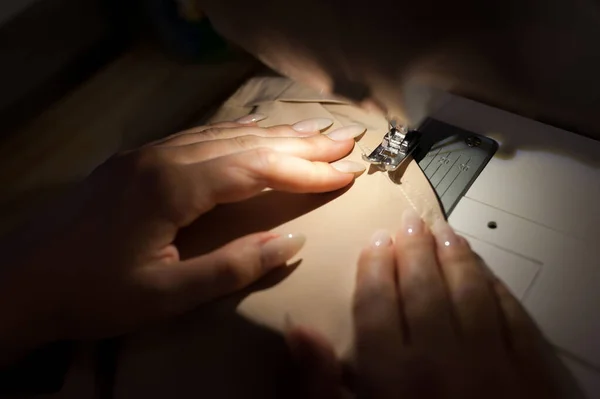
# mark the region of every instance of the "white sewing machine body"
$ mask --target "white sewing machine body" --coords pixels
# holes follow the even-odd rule
[[[600,209],[600,142],[458,97],[447,95],[442,104],[430,117],[463,129],[495,139],[500,144],[497,152],[449,216],[449,223],[469,240],[474,249],[484,258],[496,273],[522,301],[580,381],[589,397],[600,397]]]

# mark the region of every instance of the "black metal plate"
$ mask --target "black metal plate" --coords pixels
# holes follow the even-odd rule
[[[474,182],[498,149],[498,145],[494,140],[433,119],[427,119],[418,130],[422,132],[423,136],[418,148],[413,156],[429,180],[437,195],[446,215],[450,215],[452,211]]]

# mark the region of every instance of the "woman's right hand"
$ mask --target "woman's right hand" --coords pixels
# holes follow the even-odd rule
[[[406,213],[402,229],[393,240],[384,232],[376,233],[371,245],[362,252],[358,265],[357,284],[354,300],[354,319],[356,346],[353,385],[359,397],[366,398],[567,398],[579,398],[583,396],[572,377],[522,306],[501,281],[491,273],[481,258],[473,252],[465,239],[459,236],[444,222],[438,222],[432,234],[416,214]],[[297,326],[288,333],[288,343],[305,376],[311,397],[341,397],[342,369],[329,343],[315,332]]]

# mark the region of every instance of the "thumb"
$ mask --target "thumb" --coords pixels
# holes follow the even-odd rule
[[[331,345],[326,339],[316,332],[302,327],[291,327],[286,335],[286,341],[292,357],[299,370],[304,396],[309,399],[341,399],[345,397],[342,385],[342,368]]]
[[[178,311],[185,311],[193,308],[200,304],[228,294],[246,287],[274,269],[282,266],[302,248],[306,240],[304,236],[299,234],[291,234],[281,235],[269,232],[263,232],[246,236],[231,242],[220,248],[208,254],[173,264],[161,266],[159,279],[163,288],[165,286],[171,310]]]

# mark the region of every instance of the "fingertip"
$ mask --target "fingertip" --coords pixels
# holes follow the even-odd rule
[[[334,169],[340,172],[352,175],[355,178],[357,178],[365,172],[367,168],[363,164],[356,162],[348,160],[341,160],[330,164]]]
[[[381,229],[376,231],[371,237],[369,245],[370,248],[375,249],[389,247],[392,243],[392,238],[390,232],[386,230]]]
[[[333,141],[341,142],[352,140],[365,133],[366,129],[363,125],[359,124],[352,124],[334,130],[323,135]]]
[[[463,237],[457,234],[455,230],[445,221],[437,221],[432,227],[432,233],[435,243],[435,250],[441,263],[445,263],[457,265],[464,267],[468,265],[471,270],[475,264],[478,269],[482,269],[479,265],[484,263],[481,259],[472,249],[468,241]]]
[[[393,240],[387,230],[379,230],[373,234],[367,246],[365,246],[361,252],[358,263],[358,277],[359,281],[377,281],[391,276],[390,272],[394,267],[395,258],[393,246]]]
[[[439,219],[434,224],[432,227],[432,232],[436,240],[437,247],[439,251],[447,251],[455,249],[462,249],[466,246],[464,244],[466,241],[455,232],[455,231],[445,220]]]
[[[334,121],[329,118],[311,118],[296,123],[291,126],[293,130],[299,133],[317,133],[323,131],[333,125]]]
[[[400,232],[402,236],[415,236],[429,232],[422,218],[413,207],[407,207],[403,213],[401,221],[401,230]]]
[[[385,271],[390,268],[394,261],[393,240],[391,234],[386,229],[380,229],[373,233],[368,243],[361,251],[358,263],[358,279],[361,284],[370,281],[375,281],[390,275]]]
[[[261,246],[261,261],[264,269],[268,271],[272,269],[283,265],[300,251],[306,242],[306,235],[295,233],[288,233],[269,240]]]

